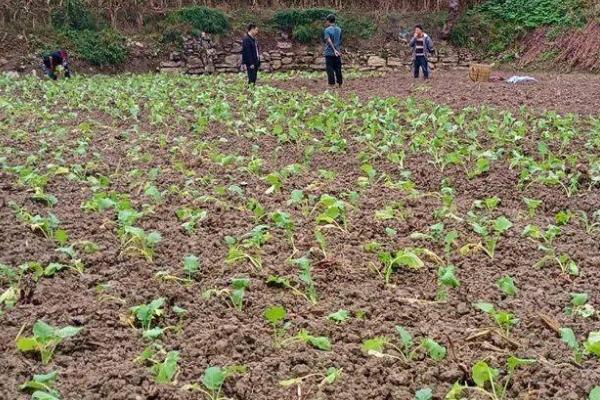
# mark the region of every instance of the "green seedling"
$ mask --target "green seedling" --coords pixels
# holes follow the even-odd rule
[[[156,383],[161,384],[171,384],[175,378],[178,370],[178,364],[180,352],[176,351],[169,351],[162,362],[157,362],[152,366],[151,370],[154,376]]]
[[[521,359],[514,356],[510,356],[507,361],[506,372],[503,382],[500,378],[500,370],[493,368],[485,361],[479,361],[473,365],[472,370],[471,377],[476,386],[474,387],[460,385],[457,382],[445,398],[449,400],[457,400],[462,398],[462,392],[465,390],[471,390],[477,392],[486,396],[493,400],[503,400],[507,399],[508,388],[516,369],[534,364],[538,361],[534,359]]]
[[[556,222],[558,226],[562,226],[566,225],[570,222],[572,215],[571,211],[566,210],[568,211],[561,211],[556,214],[555,217]]]
[[[419,351],[423,351],[427,356],[436,361],[442,361],[446,356],[446,348],[431,338],[423,338],[420,343],[416,348],[413,336],[403,326],[396,326],[395,329],[400,341],[398,345],[394,339],[387,336],[381,336],[363,341],[362,350],[368,354],[377,357],[387,357],[402,360],[406,362],[411,362]],[[401,355],[399,357],[386,352],[387,348]]]
[[[53,213],[49,213],[47,217],[43,217],[39,215],[32,215],[23,208],[19,207],[16,203],[10,201],[9,206],[14,210],[16,215],[19,220],[28,225],[32,232],[40,232],[45,238],[54,240],[60,244],[65,244],[68,240],[68,235],[66,231],[62,229],[59,229],[60,221]]]
[[[584,343],[584,347],[586,355],[587,354],[593,355],[600,358],[600,331],[593,332],[589,332],[588,338]]]
[[[432,400],[433,398],[433,393],[431,388],[422,388],[415,392],[415,395],[414,400]]]
[[[17,348],[22,352],[27,352],[32,351],[40,353],[42,363],[47,364],[52,358],[56,348],[64,339],[72,337],[79,333],[83,328],[68,326],[61,328],[56,328],[40,320],[38,320],[33,327],[33,336],[29,337],[21,337],[17,338],[16,343]]]
[[[298,280],[300,284],[293,282],[288,278],[274,275],[269,276],[266,283],[269,285],[281,287],[291,290],[295,294],[305,298],[310,304],[317,304],[318,300],[316,289],[312,275],[312,264],[309,258],[303,257],[302,258],[291,260],[291,263],[297,265],[299,268]],[[299,289],[299,285],[303,286],[304,291]]]
[[[580,211],[577,213],[580,222],[584,227],[586,231],[589,235],[597,236],[600,232],[600,210],[598,210],[593,213],[591,219],[585,211]]]
[[[193,255],[189,255],[184,257],[183,266],[184,272],[186,275],[188,280],[192,280],[195,279],[200,269],[200,260],[197,256]]]
[[[138,322],[143,331],[143,336],[147,338],[153,339],[163,334],[163,329],[159,327],[153,327],[153,321],[158,318],[164,315],[165,298],[158,298],[149,303],[136,306],[129,308],[132,315]]]
[[[600,400],[600,386],[595,386],[590,392],[588,398],[588,400]]]
[[[311,346],[316,349],[324,351],[332,351],[332,346],[331,342],[329,338],[324,336],[314,336],[310,334],[307,330],[303,329],[294,336],[288,338],[282,341],[280,345],[285,345],[289,343],[295,342],[299,342],[307,344]]]
[[[132,226],[125,226],[121,237],[122,245],[122,254],[138,253],[145,257],[148,262],[152,262],[155,254],[155,247],[162,239],[161,235],[158,231],[146,232],[144,229]]]
[[[306,375],[301,377],[283,380],[279,381],[279,384],[284,387],[299,386],[307,381],[315,378],[320,380],[318,387],[320,388],[326,385],[330,385],[334,383],[339,380],[342,374],[342,370],[334,367],[330,367],[324,374],[315,373]]]
[[[311,260],[303,256],[302,258],[291,260],[292,264],[298,266],[299,270],[299,279],[305,287],[306,298],[313,304],[317,304],[318,300],[315,284],[312,275],[312,265]]]
[[[47,374],[35,374],[32,379],[19,386],[20,390],[31,394],[33,400],[60,400],[61,396],[59,391],[54,387],[58,376],[58,372],[51,372]]]
[[[234,376],[247,373],[247,367],[239,365],[225,367],[211,366],[205,370],[202,379],[202,384],[184,385],[183,390],[194,391],[198,391],[202,393],[207,400],[228,400],[228,398],[223,396],[222,393],[223,385],[227,379]]]
[[[285,335],[285,329],[284,322],[287,317],[287,313],[286,309],[282,306],[271,306],[266,309],[263,315],[265,319],[272,327],[274,331],[274,337],[277,343],[279,339]]]
[[[329,314],[327,317],[327,319],[332,321],[336,323],[337,324],[341,324],[349,320],[350,318],[350,314],[347,310],[341,309],[337,311],[337,312]]]
[[[176,210],[176,215],[179,221],[182,222],[181,226],[184,231],[189,235],[193,234],[197,231],[198,223],[206,219],[209,213],[205,210],[183,207]]]
[[[509,312],[505,311],[500,311],[496,310],[493,304],[489,303],[482,302],[474,303],[474,307],[484,312],[489,315],[492,319],[503,331],[507,336],[509,335],[511,330],[519,323],[519,319],[513,314]]]
[[[435,262],[440,265],[444,264],[443,260],[430,250],[423,248],[405,248],[394,253],[386,252],[380,252],[378,255],[379,260],[383,265],[381,269],[374,267],[377,273],[383,277],[386,283],[389,283],[391,279],[392,273],[402,268],[410,270],[418,270],[426,266],[421,257],[426,256]]]
[[[516,297],[518,293],[518,289],[513,278],[507,275],[505,275],[499,279],[496,283],[498,287],[502,292],[505,296]]]
[[[250,279],[246,278],[234,278],[231,283],[232,287],[231,296],[230,294],[230,299],[233,304],[235,308],[242,312],[243,308],[243,303],[246,290],[250,284]]]
[[[497,245],[499,239],[503,235],[513,226],[512,222],[504,216],[500,216],[494,220],[489,220],[470,212],[471,224],[473,231],[479,235],[482,239],[482,241],[478,243],[465,245],[460,250],[461,255],[465,256],[466,255],[473,251],[481,250],[492,259],[494,258]]]
[[[530,218],[534,218],[537,212],[537,211],[542,204],[542,201],[540,200],[525,198],[523,198],[523,201],[526,205],[528,210],[528,214]]]
[[[318,228],[314,230],[315,240],[319,246],[319,248],[325,258],[327,257],[327,249],[328,245],[327,240],[320,228]]]
[[[320,211],[316,218],[316,223],[325,227],[334,227],[339,229],[344,232],[346,231],[347,221],[347,204],[344,202],[328,194],[323,194],[313,210],[319,209]]]
[[[455,266],[451,265],[446,266],[441,266],[438,271],[438,289],[436,295],[436,300],[439,302],[446,302],[448,299],[448,289],[455,289],[460,286],[460,282],[455,273]]]
[[[584,352],[579,343],[573,330],[567,327],[568,328],[560,328],[561,341],[567,345],[572,352],[574,362],[579,365],[582,361],[584,356]]]
[[[594,307],[588,303],[589,297],[588,293],[571,293],[571,301],[570,305],[565,308],[565,313],[570,316],[578,316],[584,318],[589,318],[593,316],[595,312]]]
[[[560,268],[563,274],[567,274],[578,277],[579,269],[575,261],[567,254],[558,254],[553,242],[556,237],[561,233],[560,227],[553,225],[549,225],[545,231],[534,225],[527,225],[522,234],[538,244],[538,248],[543,251],[545,255],[535,263],[534,267],[541,268],[550,264],[557,264]]]
[[[255,223],[259,224],[263,221],[267,214],[266,209],[255,199],[250,199],[247,204],[246,206],[247,210],[253,213],[255,221]]]

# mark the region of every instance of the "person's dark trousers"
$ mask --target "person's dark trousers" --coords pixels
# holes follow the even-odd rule
[[[343,82],[342,67],[342,62],[341,57],[333,56],[326,56],[326,69],[328,78],[328,82],[330,86],[334,86],[336,83],[341,86]]]
[[[428,61],[426,57],[424,56],[418,56],[415,58],[414,65],[414,76],[415,78],[419,78],[419,73],[421,68],[423,72],[424,79],[428,79],[429,77],[429,70]]]
[[[250,68],[250,66],[246,66],[248,77],[248,83],[254,85],[256,84],[258,72],[258,68],[255,66],[254,68]]]

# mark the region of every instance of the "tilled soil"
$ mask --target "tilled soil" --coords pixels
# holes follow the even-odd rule
[[[533,185],[517,190],[518,173],[501,161],[480,178],[467,179],[462,169],[453,166],[443,173],[419,155],[405,161],[417,188],[424,193],[437,191],[443,179],[452,178],[459,214],[465,214],[475,200],[495,195],[503,199],[496,215],[506,215],[515,225],[500,241],[494,260],[479,252],[463,257],[454,252],[449,262],[455,265],[462,286],[450,292],[448,302],[436,302],[437,266],[429,263],[420,271],[399,271],[388,286],[372,269],[378,257],[363,250],[364,243],[377,240],[392,250],[416,244],[409,236],[437,222],[432,212],[442,205],[434,196],[411,198],[404,191],[376,185],[362,191],[359,203],[350,210],[347,230],[328,229],[326,256],[315,250],[313,213],[287,203],[292,189],[303,189],[309,194],[329,193],[337,196],[356,189],[362,163],[346,154],[316,154],[307,173],[287,179],[282,193],[265,194],[269,185],[260,177],[189,154],[185,166],[199,176],[213,176],[212,184],[194,189],[211,194],[216,186],[242,185],[247,198],[256,198],[270,211],[281,209],[290,213],[297,228],[294,237],[299,256],[311,254],[319,302],[314,305],[288,291],[266,285],[268,275],[296,276],[296,268],[287,262],[294,250],[282,231],[272,228],[273,239],[262,248],[262,271],[247,263],[227,265],[225,235],[241,236],[256,226],[251,214],[244,210],[245,200],[231,193],[221,198],[227,201],[203,203],[168,194],[140,224],[146,229],[160,231],[163,237],[153,261],[121,254],[114,212],[90,213],[80,207],[92,194],[87,184],[60,178],[52,179],[45,190],[59,198],[53,210],[73,241],[86,240],[99,244],[100,252],[82,257],[86,267],[84,274],[66,271],[37,282],[21,281],[22,297],[17,306],[0,316],[0,398],[27,399],[17,388],[34,373],[60,371],[58,386],[65,400],[200,399],[202,395],[181,390],[184,384],[200,382],[204,369],[210,365],[246,364],[249,372],[226,382],[223,393],[227,398],[249,400],[310,399],[412,399],[416,390],[430,386],[440,400],[454,382],[471,383],[470,367],[480,359],[503,369],[508,355],[538,359],[536,364],[517,371],[507,397],[511,399],[584,399],[592,386],[600,383],[598,360],[590,357],[580,365],[572,364],[570,351],[542,318],[546,315],[577,332],[580,339],[600,326],[597,316],[587,319],[566,316],[564,310],[572,292],[588,292],[591,304],[600,305],[599,240],[575,221],[564,228],[557,246],[578,261],[581,275],[568,278],[555,265],[542,269],[532,266],[542,256],[536,244],[519,236],[526,224],[549,225],[558,211],[567,209],[593,212],[600,207],[598,188],[567,199],[562,189]],[[136,206],[148,201],[128,171],[162,168],[157,184],[163,190],[186,181],[170,162],[168,148],[133,134],[124,140],[125,123],[115,128],[97,131],[89,151],[102,153],[104,162],[96,173],[111,177],[111,190],[130,193]],[[0,173],[0,263],[16,266],[28,261],[46,263],[59,260],[54,243],[31,231],[17,219],[8,204],[13,202],[43,216],[49,209],[31,200],[29,190],[19,185],[14,174]],[[128,322],[129,308],[159,297],[167,298],[166,315],[158,319],[160,326],[174,326],[160,341],[166,349],[180,351],[179,371],[174,385],[156,385],[147,367],[134,361],[148,343]],[[418,339],[429,336],[447,347],[449,356],[437,363],[419,353],[413,361],[367,356],[361,349],[362,340],[383,335],[393,337],[395,324],[404,326]],[[226,153],[250,156],[252,146],[258,146],[268,172],[303,160],[304,149],[291,144],[283,145],[268,135],[256,140],[225,133],[221,126],[212,126],[203,138]],[[24,326],[27,335],[38,318],[59,326],[72,325],[85,327],[81,334],[60,344],[50,366],[42,366],[37,356],[16,351],[14,340]],[[264,310],[275,303],[287,307],[291,334],[301,329],[331,338],[334,351],[322,352],[302,344],[275,347],[272,328],[263,319]],[[490,318],[471,306],[480,299],[493,303],[500,309],[513,311],[520,320],[507,340],[494,333]],[[251,277],[243,311],[232,308],[224,298],[203,300],[203,290],[228,287],[231,277]],[[196,254],[202,259],[201,271],[192,285],[157,279],[154,274],[162,270],[182,277],[182,260],[186,254]],[[410,82],[401,77],[349,81],[348,88],[368,97],[395,91],[390,82]],[[277,381],[323,372],[331,365],[343,369],[342,381],[319,388],[320,379],[308,379],[301,387],[283,388]],[[193,235],[185,234],[174,212],[180,207],[196,204],[209,212]],[[373,213],[396,201],[405,205],[403,217],[387,221],[376,220]],[[495,283],[503,274],[513,276],[520,290],[517,298],[502,296]],[[37,153],[41,144],[36,140],[17,140],[5,135],[0,140],[1,144]],[[450,100],[440,75],[423,94],[437,100]],[[63,138],[47,138],[53,145],[76,147],[78,131],[74,129]],[[544,201],[535,219],[528,218],[522,197]],[[340,309],[349,310],[354,317],[342,325],[326,320],[327,315]],[[382,160],[374,168],[391,176],[398,176],[398,167]],[[448,225],[473,241],[476,237],[462,223],[448,221]],[[138,146],[153,157],[148,161],[135,160],[129,151]],[[348,154],[359,154],[365,144],[351,142]],[[337,173],[329,182],[318,175],[323,168]],[[174,305],[187,309],[186,317],[179,318],[171,310]],[[510,90],[501,85],[500,91],[518,90],[532,95],[534,86]],[[109,116],[95,114],[88,117],[110,124]],[[432,250],[443,254],[443,244],[433,244]],[[385,228],[394,228],[398,234],[389,238]],[[180,136],[192,135],[186,130],[173,130]],[[471,98],[460,104],[477,105]],[[518,106],[508,100],[502,105]],[[141,132],[151,127],[144,123]]]
[[[389,73],[382,77],[368,77],[346,81],[342,92],[347,95],[355,94],[362,99],[394,96],[402,98],[408,97],[431,100],[437,103],[451,106],[455,108],[490,106],[517,111],[522,107],[537,111],[554,111],[562,114],[571,113],[598,115],[600,102],[600,75],[586,74],[564,74],[509,72],[505,71],[493,73],[494,76],[506,79],[513,75],[526,75],[535,77],[539,83],[509,84],[503,81],[483,83],[475,83],[470,80],[466,70],[445,71],[441,70],[432,72],[432,79],[425,83],[422,79],[416,80],[407,72],[399,72]],[[273,84],[278,87],[293,90],[303,89],[315,94],[321,93],[328,88],[325,74],[322,79],[309,79],[279,82]]]

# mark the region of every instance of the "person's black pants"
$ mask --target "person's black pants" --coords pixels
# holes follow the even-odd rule
[[[326,56],[326,68],[328,79],[328,83],[332,86],[336,84],[336,83],[341,86],[343,82],[342,69],[342,62],[341,57],[333,56]]]
[[[246,66],[248,77],[248,83],[251,84],[255,85],[257,80],[258,70],[258,68],[255,64],[254,68],[250,68],[250,66],[248,65]]]
[[[428,61],[426,57],[424,56],[417,56],[414,61],[414,76],[415,78],[419,78],[419,73],[421,68],[423,72],[424,79],[428,79],[429,77],[429,70]]]

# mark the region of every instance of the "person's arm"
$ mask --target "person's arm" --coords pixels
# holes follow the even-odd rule
[[[409,47],[415,47],[416,45],[416,38],[414,35],[413,37],[409,43]]]
[[[435,55],[435,50],[433,44],[433,40],[428,35],[427,45],[429,53],[433,55],[434,53]]]
[[[246,38],[243,41],[242,59],[242,63],[249,67],[251,65],[251,50],[249,40],[250,39]]]
[[[341,55],[341,54],[335,47],[330,34],[327,31],[325,32],[326,36],[326,41],[328,45],[332,48],[336,57],[340,57]]]
[[[68,61],[67,60],[63,60],[63,67],[65,72],[65,76],[66,78],[70,78],[71,77],[71,73]]]

